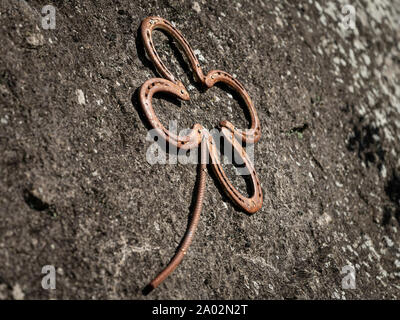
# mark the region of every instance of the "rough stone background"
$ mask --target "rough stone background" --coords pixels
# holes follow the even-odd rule
[[[0,298],[79,299],[264,299],[343,299],[400,298],[400,59],[400,1],[350,1],[356,7],[356,30],[341,28],[343,1],[231,1],[46,1],[0,0],[0,97]],[[155,75],[137,35],[141,20],[150,15],[159,15],[175,23],[195,50],[205,71],[218,68],[236,75],[248,90],[256,106],[262,125],[262,139],[255,145],[255,165],[265,194],[262,211],[250,216],[235,209],[212,178],[208,177],[204,208],[195,238],[182,264],[159,288],[146,297],[140,291],[170,260],[184,233],[196,179],[196,165],[150,165],[145,158],[150,142],[146,140],[147,129],[138,110],[137,90],[143,82]],[[186,128],[198,122],[210,129],[226,118],[242,128],[248,124],[238,100],[222,87],[200,93],[194,83],[189,69],[173,42],[160,32],[155,32],[157,48],[164,61],[188,87],[192,97],[191,102],[181,102],[161,96],[155,99],[156,110],[163,121],[177,120],[179,128]],[[56,7],[56,29],[44,30],[41,24],[41,7],[50,3]],[[57,272],[56,290],[42,290],[43,265],[55,265]],[[343,290],[341,270],[348,264],[356,269],[356,290]],[[243,190],[243,180],[231,175],[237,185]]]

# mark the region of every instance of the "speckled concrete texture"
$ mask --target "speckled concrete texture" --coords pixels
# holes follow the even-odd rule
[[[0,5],[0,295],[1,299],[311,299],[400,299],[400,1],[351,1],[356,10],[356,29],[344,29],[342,24],[344,1],[231,1],[45,1],[1,0]],[[255,104],[262,125],[262,138],[255,146],[255,165],[264,191],[264,204],[260,211],[251,216],[237,210],[225,196],[213,176],[208,176],[203,210],[194,240],[182,264],[161,286],[145,297],[140,290],[169,262],[181,239],[187,226],[196,178],[196,166],[180,164],[149,164],[145,157],[152,142],[145,140],[148,130],[139,110],[137,93],[141,83],[157,75],[146,57],[138,33],[141,20],[150,15],[158,15],[173,22],[193,47],[205,71],[218,68],[235,75],[247,89]],[[225,87],[216,87],[204,92],[199,90],[185,61],[176,45],[165,34],[154,32],[156,47],[166,65],[187,85],[192,100],[183,102],[162,96],[154,98],[155,110],[164,124],[174,119],[182,130],[198,122],[210,129],[226,118],[240,128],[249,125],[239,100]],[[51,2],[56,9],[56,29],[43,30],[41,8]],[[44,290],[41,285],[43,265],[54,265],[56,270],[56,290]],[[350,264],[356,270],[355,289],[343,289],[341,270]],[[231,173],[234,184],[246,191],[244,180]]]

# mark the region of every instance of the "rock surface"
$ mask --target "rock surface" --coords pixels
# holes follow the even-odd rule
[[[400,31],[400,1],[353,1],[356,11],[356,29],[345,29],[342,24],[342,8],[349,1],[198,1],[194,4],[190,1],[54,1],[56,12],[55,29],[43,29],[41,9],[47,1],[0,1],[1,23],[0,76],[0,299],[95,298],[124,299],[311,299],[400,298]],[[221,69],[234,75],[245,85],[258,111],[262,126],[262,138],[255,146],[255,165],[264,191],[264,205],[258,213],[248,216],[234,208],[213,178],[209,177],[201,220],[193,242],[182,264],[159,288],[146,297],[140,291],[170,260],[184,233],[196,179],[196,165],[149,165],[145,155],[152,142],[146,141],[147,130],[138,109],[137,90],[144,81],[156,75],[144,53],[138,31],[141,20],[150,15],[159,15],[173,22],[197,51],[204,70]],[[241,128],[249,125],[238,101],[224,86],[200,92],[177,48],[163,33],[155,32],[156,46],[161,58],[189,88],[191,101],[181,102],[161,97],[155,99],[156,110],[163,123],[176,119],[179,128],[190,128],[196,121],[210,129],[226,118]],[[56,266],[56,290],[44,290],[41,285],[44,265]],[[342,282],[346,265],[355,268],[355,289],[343,289]],[[246,184],[238,176],[230,175],[242,191]]]

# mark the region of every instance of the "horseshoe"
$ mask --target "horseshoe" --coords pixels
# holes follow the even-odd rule
[[[226,193],[232,201],[238,205],[243,210],[251,214],[256,212],[261,208],[263,200],[262,192],[260,183],[253,166],[247,154],[239,142],[235,138],[233,133],[223,126],[221,132],[226,141],[228,141],[233,147],[243,162],[249,173],[252,183],[252,188],[253,194],[249,197],[244,196],[232,185],[224,171],[220,162],[214,139],[208,139],[208,148],[210,155],[213,170],[222,184]]]
[[[200,64],[188,42],[183,36],[180,31],[175,28],[169,21],[159,17],[150,16],[144,19],[141,25],[141,32],[144,45],[147,53],[159,73],[165,78],[173,82],[179,86],[184,86],[181,81],[177,80],[171,72],[167,68],[160,58],[155,48],[152,38],[152,34],[153,30],[159,29],[164,31],[171,35],[180,44],[189,60],[192,68],[198,80],[202,82],[205,78],[201,68]]]
[[[141,106],[150,124],[164,140],[178,148],[186,150],[192,149],[198,146],[201,141],[201,131],[203,127],[199,124],[194,125],[188,135],[182,137],[174,134],[165,128],[159,120],[154,111],[152,104],[152,97],[157,92],[166,92],[176,96],[183,100],[189,100],[189,95],[185,87],[179,85],[171,81],[160,78],[153,78],[146,81],[142,86],[139,94]]]
[[[235,134],[239,139],[247,143],[255,143],[260,140],[261,135],[260,122],[258,118],[257,113],[250,97],[245,89],[242,84],[228,73],[220,70],[211,70],[207,75],[204,82],[207,88],[211,88],[215,83],[222,82],[227,84],[233,89],[239,93],[246,105],[251,117],[251,125],[250,129],[244,130],[240,130],[235,128],[233,124],[226,120],[219,122],[220,126],[225,127]]]

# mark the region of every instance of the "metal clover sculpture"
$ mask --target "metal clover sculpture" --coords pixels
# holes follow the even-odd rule
[[[142,21],[141,28],[142,39],[148,56],[155,66],[158,72],[163,78],[153,78],[148,80],[141,86],[139,96],[140,104],[150,125],[154,128],[159,136],[175,147],[185,150],[190,150],[199,147],[201,158],[199,175],[198,192],[193,213],[183,240],[171,261],[144,290],[147,293],[154,289],[172,273],[182,260],[191,242],[198,224],[204,196],[206,177],[206,165],[209,155],[212,168],[226,193],[232,201],[247,213],[254,213],[261,208],[263,199],[261,187],[252,163],[239,141],[246,143],[256,143],[261,137],[260,122],[253,104],[243,85],[226,72],[214,69],[204,76],[198,60],[186,39],[169,21],[159,17],[148,17]],[[190,100],[189,94],[182,82],[175,78],[173,74],[168,70],[158,55],[152,40],[152,32],[156,29],[161,29],[170,35],[180,44],[188,59],[195,75],[196,81],[200,82],[207,89],[212,87],[218,82],[223,82],[239,93],[246,105],[251,117],[251,129],[240,130],[227,120],[219,122],[219,127],[223,138],[230,143],[243,162],[251,176],[253,193],[251,197],[245,197],[232,185],[222,167],[216,145],[212,135],[199,124],[195,124],[188,135],[184,136],[175,135],[167,130],[159,120],[153,109],[152,98],[156,92],[165,92],[184,100]]]

